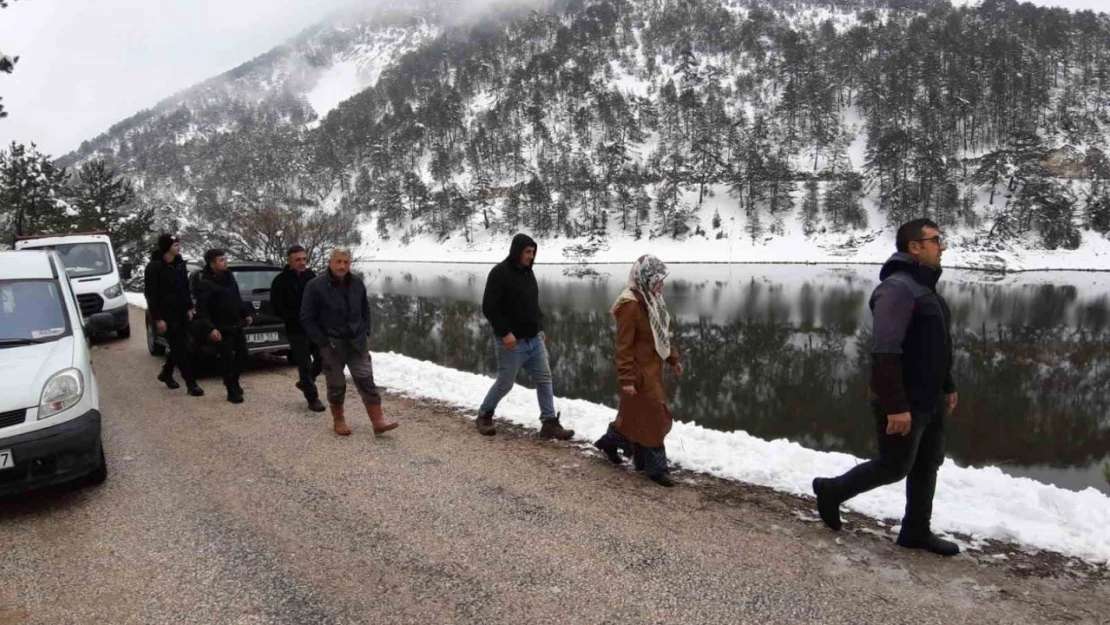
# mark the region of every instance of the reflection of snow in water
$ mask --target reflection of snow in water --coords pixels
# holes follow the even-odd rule
[[[878,266],[730,265],[672,265],[665,294],[674,317],[689,321],[705,318],[720,324],[738,320],[788,324],[795,327],[835,327],[851,333],[862,323],[870,323],[869,296],[878,282]],[[1001,275],[949,269],[938,287],[951,305],[955,327],[975,330],[1012,324],[1045,326],[1078,325],[1110,327],[1110,273],[1074,272],[1030,273]],[[490,266],[422,263],[370,263],[363,269],[375,278],[372,290],[382,293],[465,300],[479,303]],[[541,302],[545,307],[578,310],[607,310],[624,285],[627,268],[614,265],[587,266],[599,274],[582,277],[567,275],[565,266],[537,265],[536,272],[541,290]]]

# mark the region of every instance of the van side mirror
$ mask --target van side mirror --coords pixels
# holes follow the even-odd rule
[[[120,274],[122,280],[131,280],[133,273],[133,264],[129,262],[125,262],[120,265]]]

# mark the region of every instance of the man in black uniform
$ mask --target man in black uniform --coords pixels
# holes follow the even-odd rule
[[[243,328],[253,323],[253,317],[248,314],[241,297],[239,286],[233,275],[228,269],[226,255],[222,249],[210,249],[204,255],[205,265],[194,286],[197,311],[196,326],[205,338],[215,344],[219,351],[228,401],[236,404],[244,402],[243,390],[240,384],[240,375],[246,365],[248,353]]]
[[[315,380],[322,372],[323,366],[317,345],[310,340],[300,320],[300,315],[305,285],[316,276],[313,270],[308,268],[308,255],[303,247],[296,245],[287,250],[287,264],[282,272],[275,277],[271,284],[270,299],[274,313],[284,321],[293,360],[298,367],[299,377],[297,388],[302,391],[310,409],[315,412],[322,412],[326,409],[320,400]]]
[[[159,236],[156,247],[144,272],[144,291],[149,313],[154,323],[157,333],[165,336],[169,345],[169,351],[164,365],[157,379],[173,390],[181,387],[173,376],[174,366],[179,369],[186,383],[188,395],[203,396],[203,391],[197,383],[192,367],[188,328],[194,314],[194,308],[189,289],[186,265],[180,254],[179,238],[173,234],[165,233]]]

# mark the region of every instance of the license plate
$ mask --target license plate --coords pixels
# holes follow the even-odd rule
[[[269,332],[265,333],[248,334],[245,338],[247,343],[266,343],[278,341],[280,335],[276,332]]]
[[[15,467],[14,458],[10,449],[0,450],[0,470],[12,468]]]

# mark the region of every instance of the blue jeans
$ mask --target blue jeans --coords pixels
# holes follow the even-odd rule
[[[497,379],[487,394],[479,410],[480,414],[493,413],[501,400],[513,387],[519,370],[523,368],[535,384],[541,416],[541,420],[552,420],[557,418],[554,405],[552,378],[548,357],[544,341],[538,337],[518,341],[514,350],[510,352],[505,347],[501,339],[494,337],[495,347],[498,363]]]

